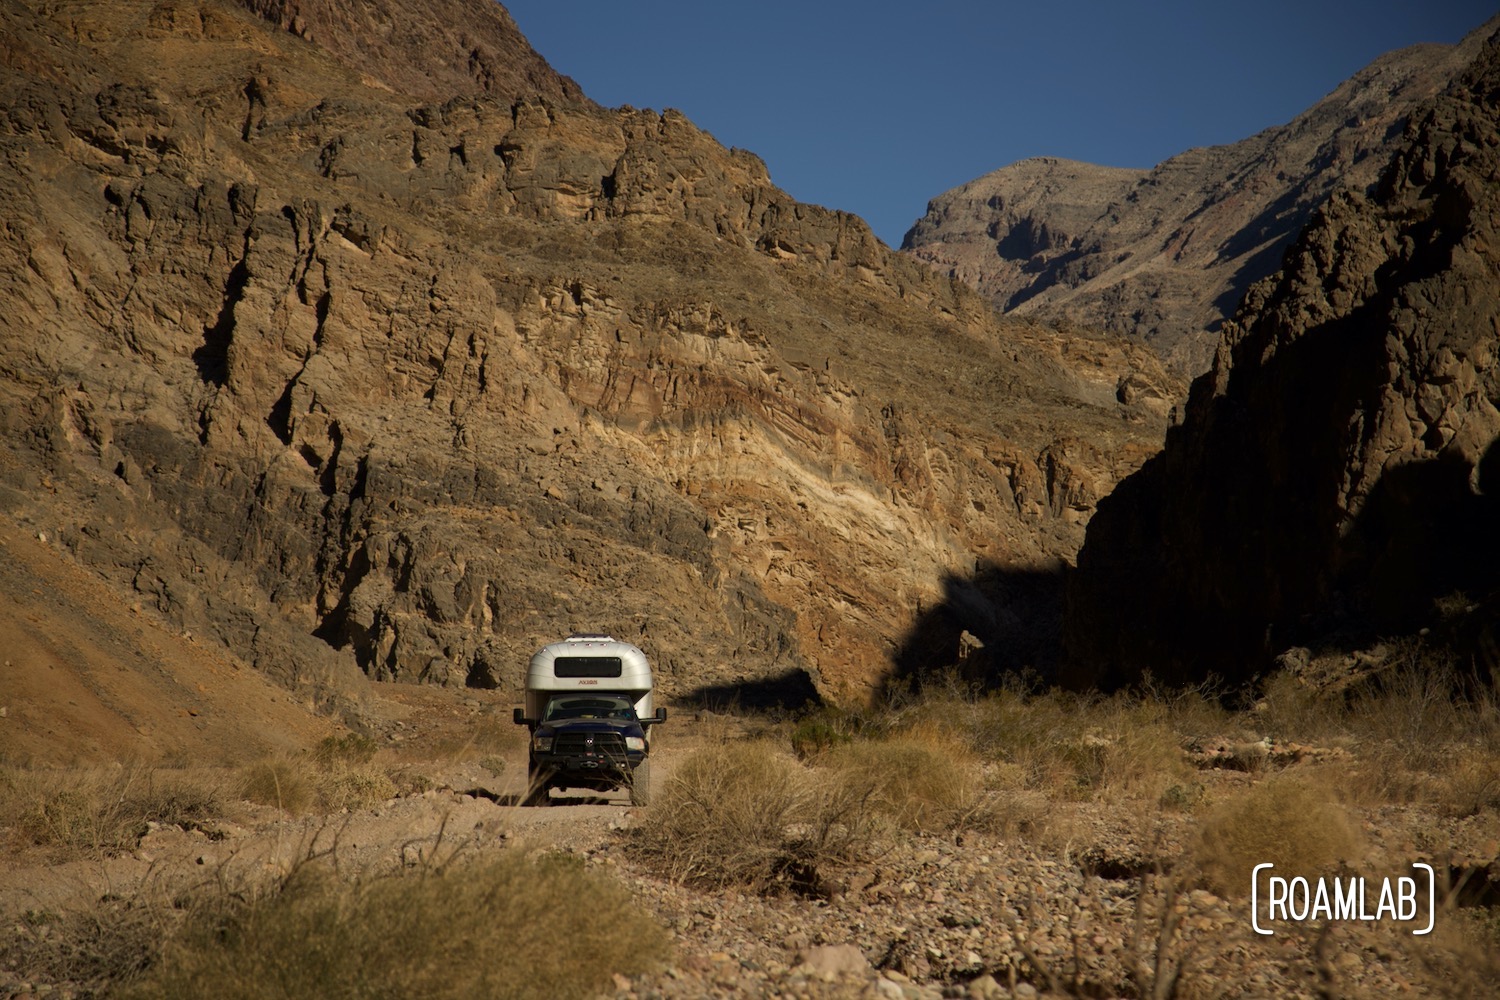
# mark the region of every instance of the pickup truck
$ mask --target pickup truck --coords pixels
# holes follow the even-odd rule
[[[665,708],[652,709],[652,677],[645,655],[638,648],[605,635],[575,635],[543,647],[532,658],[527,675],[524,707],[514,709],[514,721],[529,728],[527,805],[547,805],[552,789],[584,789],[605,792],[625,788],[633,805],[648,805],[651,791],[650,727],[666,720]]]

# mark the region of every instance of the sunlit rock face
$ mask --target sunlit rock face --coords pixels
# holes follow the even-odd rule
[[[863,700],[904,662],[952,663],[960,631],[995,639],[1022,626],[1010,585],[1071,561],[1096,502],[1155,450],[1180,387],[1147,350],[997,318],[982,297],[885,248],[858,218],[792,201],[752,153],[725,149],[678,113],[598,108],[550,71],[493,3],[96,2],[12,5],[0,14],[0,183],[8,209],[0,235],[0,505],[46,528],[80,560],[162,615],[313,695],[346,676],[514,686],[531,649],[572,630],[609,631],[651,653],[667,694]]]

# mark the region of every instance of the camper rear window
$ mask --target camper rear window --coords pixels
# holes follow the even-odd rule
[[[557,657],[554,661],[554,675],[559,678],[612,677],[622,677],[622,659],[617,657],[573,656],[571,657]]]

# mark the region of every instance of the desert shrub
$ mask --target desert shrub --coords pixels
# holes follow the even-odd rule
[[[244,798],[263,805],[275,806],[295,816],[316,810],[335,811],[368,807],[395,797],[401,789],[388,770],[368,762],[369,758],[359,747],[331,746],[326,739],[310,755],[278,756],[258,761],[242,769],[240,791]]]
[[[283,756],[259,760],[243,769],[240,790],[244,798],[256,803],[277,807],[295,815],[307,812],[313,805],[317,796],[316,779],[312,769],[306,760]]]
[[[1272,862],[1280,875],[1312,877],[1333,870],[1341,861],[1353,861],[1360,847],[1355,828],[1342,808],[1335,803],[1332,790],[1297,777],[1277,776],[1241,791],[1211,807],[1201,822],[1194,858],[1214,889],[1222,895],[1241,896],[1248,892],[1254,865]]]
[[[961,720],[961,730],[969,746],[984,759],[1009,764],[1024,772],[1026,787],[1039,788],[1052,784],[1051,778],[1056,762],[1056,748],[1077,733],[1077,720],[1069,717],[1068,703],[1077,704],[1061,696],[1033,697],[1018,692],[1002,691],[973,704],[963,715],[956,713],[951,717]]]
[[[398,786],[385,770],[369,766],[345,766],[334,768],[320,778],[317,784],[318,798],[323,807],[331,811],[365,808],[388,800],[397,796]]]
[[[1448,760],[1431,774],[1422,774],[1419,781],[1415,777],[1409,800],[1429,804],[1444,813],[1461,818],[1475,816],[1487,811],[1500,811],[1500,754],[1488,747],[1461,746],[1452,748]]]
[[[168,909],[165,901],[126,900],[111,895],[103,897],[94,908],[60,911],[31,910],[8,922],[7,933],[0,936],[0,964],[15,980],[42,983],[69,983],[78,996],[105,996],[111,984],[127,981],[139,975],[158,958]]]
[[[395,788],[395,796],[407,796],[420,795],[437,787],[436,781],[424,772],[410,767],[399,767],[388,773]]]
[[[1183,782],[1188,770],[1181,748],[1181,738],[1171,725],[1171,709],[1163,702],[1123,695],[1105,701],[1052,692],[1042,695],[1001,692],[975,703],[961,726],[967,742],[982,758],[1018,768],[1025,774],[1024,786],[1078,799],[1119,794],[1157,797],[1173,784]]]
[[[980,807],[966,819],[966,823],[1004,837],[1020,837],[1035,841],[1049,841],[1059,828],[1066,825],[1069,818],[1060,816],[1054,805],[1043,792],[1027,789],[1013,789],[987,795]]]
[[[985,763],[982,768],[984,786],[986,790],[1000,792],[1013,792],[1028,789],[1028,774],[1025,768],[1017,764],[1001,761],[991,761]]]
[[[1320,692],[1292,673],[1283,671],[1273,675],[1266,680],[1255,711],[1257,725],[1265,734],[1281,739],[1326,744],[1346,737],[1349,732],[1349,714],[1342,695]]]
[[[34,772],[19,776],[12,784],[14,828],[24,840],[32,844],[90,852],[111,853],[131,849],[145,832],[145,820],[128,815],[117,795],[112,794],[110,776],[104,772],[90,771],[42,775]]]
[[[882,740],[865,740],[846,743],[831,750],[822,761],[829,778],[865,799],[873,810],[886,816],[905,829],[919,832],[946,829],[959,825],[981,806],[982,783],[978,765],[962,745],[930,736],[925,739],[904,735]]]
[[[8,769],[0,776],[0,786],[4,791],[3,822],[24,840],[33,844],[90,853],[107,854],[133,850],[152,822],[192,827],[220,812],[219,796],[211,786],[187,776],[144,766],[123,768],[58,769],[40,770]]]
[[[1500,726],[1500,709],[1492,691],[1463,678],[1448,660],[1416,639],[1393,644],[1386,650],[1382,666],[1348,687],[1322,691],[1290,673],[1277,673],[1266,680],[1256,711],[1262,729],[1270,735],[1307,742],[1330,743],[1346,739],[1365,744],[1391,743],[1401,746],[1419,763],[1426,751],[1452,743],[1492,737]]]
[[[1496,762],[1500,760],[1500,708],[1491,689],[1466,684],[1447,662],[1415,643],[1399,644],[1387,655],[1387,665],[1346,690],[1321,694],[1288,674],[1270,678],[1256,714],[1266,732],[1315,744],[1347,747],[1353,752],[1355,778],[1347,783],[1350,800],[1366,805],[1425,804],[1463,817],[1500,803]]]
[[[1224,694],[1215,681],[1211,679],[1199,685],[1177,689],[1157,688],[1148,681],[1141,697],[1143,701],[1158,703],[1162,708],[1164,721],[1178,737],[1185,740],[1206,735],[1234,735],[1248,739],[1249,733],[1244,727],[1243,717],[1225,707]]]
[[[190,829],[220,814],[223,808],[222,795],[217,787],[186,775],[177,775],[162,771],[147,772],[141,788],[126,796],[126,803],[148,821]]]
[[[313,752],[313,758],[321,764],[366,764],[372,760],[378,747],[377,743],[372,737],[356,732],[351,732],[338,736],[331,735],[320,741]]]
[[[792,872],[851,859],[865,849],[874,834],[866,791],[815,774],[768,741],[710,746],[686,758],[670,778],[636,835],[635,846],[672,879],[704,885],[746,885],[765,888],[786,880]]]
[[[1096,732],[1106,742],[1090,787],[1157,798],[1173,785],[1189,779],[1191,772],[1182,750],[1181,738],[1172,723],[1172,709],[1161,702],[1120,698],[1100,706]]]
[[[1367,741],[1391,741],[1417,754],[1426,748],[1467,737],[1473,721],[1470,704],[1458,696],[1460,686],[1450,665],[1415,651],[1407,650],[1393,656],[1394,664],[1367,679],[1349,694],[1347,714],[1350,726],[1358,737]]]
[[[462,866],[434,867],[347,883],[319,864],[304,864],[274,888],[240,903],[233,893],[200,900],[156,965],[122,992],[128,998],[162,997],[254,1000],[292,996],[366,998],[589,997],[612,988],[612,974],[636,974],[664,959],[668,948],[665,931],[644,915],[623,886],[566,857],[552,854],[533,861],[511,851],[496,859]]]
[[[798,757],[805,760],[819,756],[836,747],[851,743],[862,729],[861,720],[856,716],[833,709],[823,708],[797,721],[792,730],[790,740],[792,748]]]
[[[394,797],[399,793],[398,783],[389,771],[372,763],[379,746],[376,740],[362,733],[350,732],[342,735],[325,737],[314,749],[311,755],[318,768],[315,784],[317,801],[322,808],[332,811],[369,807]]]
[[[1191,781],[1186,783],[1169,785],[1163,792],[1159,799],[1161,809],[1182,812],[1191,812],[1202,806],[1207,797],[1207,789],[1201,782]]]
[[[1440,814],[1463,818],[1500,807],[1500,759],[1482,751],[1462,746],[1435,747],[1420,751],[1421,760],[1413,759],[1413,754],[1391,743],[1359,747],[1358,756],[1342,768],[1345,778],[1340,787],[1340,798],[1349,804],[1370,808],[1394,805],[1420,807]]]
[[[1149,797],[1159,797],[1185,773],[1186,768],[1175,736],[1162,725],[1148,725],[1138,728],[1095,729],[1060,743],[1056,749],[1052,781],[1076,797],[1091,798],[1102,793],[1144,794]]]

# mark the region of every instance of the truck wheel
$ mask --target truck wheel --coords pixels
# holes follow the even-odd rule
[[[533,765],[528,768],[528,787],[522,802],[523,806],[544,806],[550,802],[550,785],[551,772],[544,769],[539,769]]]
[[[651,782],[651,773],[650,760],[646,759],[641,761],[631,773],[630,790],[630,801],[633,806],[645,806],[650,804]]]

